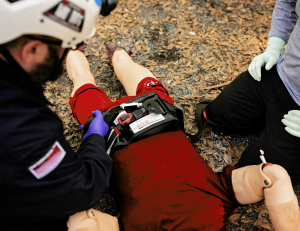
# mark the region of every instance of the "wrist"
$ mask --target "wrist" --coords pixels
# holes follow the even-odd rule
[[[102,136],[100,137],[104,137],[98,132],[90,132],[92,133],[87,132],[84,136],[83,139],[85,139],[89,136],[94,134],[97,135],[95,134]]]
[[[284,40],[278,37],[270,37],[267,44],[267,48],[266,48],[265,52],[272,52],[276,54],[278,56],[279,56],[284,48],[284,47],[286,44]]]

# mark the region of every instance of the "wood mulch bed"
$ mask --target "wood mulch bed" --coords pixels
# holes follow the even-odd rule
[[[150,69],[160,81],[166,85],[177,106],[183,110],[185,115],[184,119],[186,131],[192,133],[197,131],[194,116],[195,107],[199,101],[205,99],[212,100],[234,79],[242,72],[246,71],[252,59],[264,51],[266,47],[268,32],[270,27],[275,0],[180,0],[176,1],[170,0],[161,1],[153,0],[143,0],[139,1],[131,0],[120,0],[116,9],[107,17],[99,16],[96,27],[97,31],[95,36],[87,41],[88,46],[85,52],[98,85],[113,100],[126,95],[121,84],[115,78],[112,68],[109,64],[105,46],[109,43],[116,43],[128,49],[132,49],[134,61]],[[219,172],[227,165],[236,163],[244,149],[256,139],[259,133],[258,131],[245,135],[224,136],[215,132],[210,127],[205,127],[203,137],[193,144],[199,153],[214,171]],[[57,82],[47,84],[45,92],[46,97],[55,105],[51,109],[56,112],[63,121],[65,136],[73,148],[77,150],[81,142],[82,135],[78,125],[73,118],[68,102],[72,88],[73,87],[65,72]],[[264,202],[261,202],[238,209],[230,218],[228,224],[227,230],[273,230]],[[112,192],[108,191],[95,208],[113,215],[118,215],[118,211],[113,199]]]

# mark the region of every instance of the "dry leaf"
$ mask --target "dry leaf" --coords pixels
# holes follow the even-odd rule
[[[270,229],[268,230],[272,229],[271,223],[269,222],[270,221],[264,218],[259,218],[254,224],[255,226],[267,229]]]
[[[228,220],[232,222],[234,222],[238,220],[241,216],[241,214],[232,214],[234,215],[230,216]]]

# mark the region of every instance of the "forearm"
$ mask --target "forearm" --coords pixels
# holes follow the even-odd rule
[[[112,169],[112,158],[106,153],[105,146],[105,140],[101,135],[97,134],[91,134],[84,140],[80,148],[77,153],[80,158],[84,164],[84,169],[78,172],[78,178],[84,177],[83,181],[82,188],[75,188],[74,191],[78,191],[79,195],[81,190],[86,192],[91,196],[85,198],[87,206],[89,204],[90,207],[105,193],[109,186]]]
[[[277,0],[273,13],[271,26],[268,37],[278,37],[282,39],[287,43],[293,30],[297,20],[297,16],[295,10],[297,0]]]

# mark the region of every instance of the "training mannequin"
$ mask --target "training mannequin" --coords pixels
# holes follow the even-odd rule
[[[300,229],[300,215],[297,197],[296,196],[293,191],[290,179],[287,173],[281,166],[277,165],[267,164],[265,167],[261,164],[256,166],[249,166],[234,170],[232,174],[233,189],[239,203],[243,205],[257,202],[265,198],[265,202],[274,228],[277,231],[285,231],[283,230],[295,231]],[[119,230],[117,223],[118,223],[117,219],[108,215],[95,210],[89,210],[72,215],[68,222],[69,231],[90,231]],[[268,180],[268,187],[264,184]],[[107,227],[111,227],[108,229],[104,229]]]
[[[125,231],[130,230],[220,230],[225,229],[226,221],[236,207],[259,201],[265,197],[267,206],[274,226],[276,230],[299,230],[299,209],[296,197],[293,191],[290,179],[285,170],[278,165],[266,164],[255,165],[237,169],[229,165],[221,172],[215,174],[194,149],[182,131],[174,131],[161,133],[141,140],[113,153],[112,157],[114,161],[112,180],[116,201],[120,210],[120,217]],[[128,96],[113,102],[96,86],[95,79],[90,72],[87,60],[81,52],[71,51],[67,58],[67,70],[74,86],[70,103],[74,116],[80,124],[84,124],[94,110],[106,111],[133,98],[137,95],[153,91],[157,92],[166,101],[173,103],[164,85],[159,82],[149,70],[135,63],[124,49],[108,46],[112,65],[118,78],[123,85]],[[71,216],[68,223],[70,231],[77,230],[83,231],[83,226],[72,225],[75,217]],[[82,212],[84,219],[96,219],[91,213]],[[98,222],[98,229],[86,226],[88,231],[99,230],[104,223]]]

